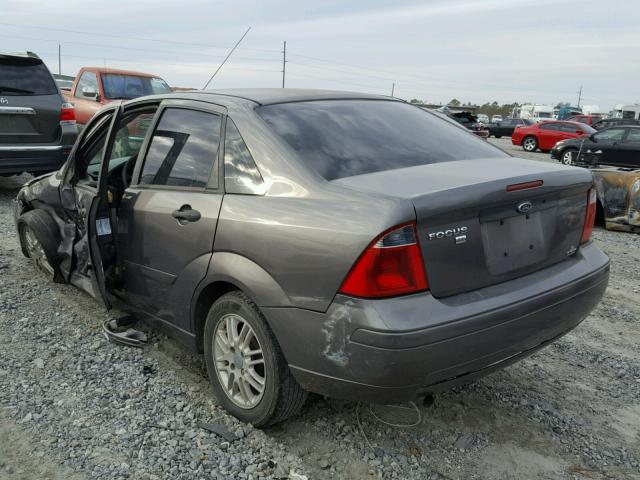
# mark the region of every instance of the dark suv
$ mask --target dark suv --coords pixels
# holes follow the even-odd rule
[[[56,170],[63,164],[75,141],[77,134],[77,129],[73,105],[65,102],[49,70],[40,58],[32,52],[6,54],[0,53],[0,175],[18,174],[24,172],[34,173]]]

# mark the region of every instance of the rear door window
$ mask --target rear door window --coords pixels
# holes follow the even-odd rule
[[[139,183],[141,184],[201,188],[206,188],[211,173],[217,171],[213,167],[217,158],[220,139],[221,119],[220,115],[201,111],[178,108],[167,108],[163,111],[159,122],[154,132],[146,156]]]
[[[631,143],[640,144],[640,129],[639,129],[633,128],[635,129],[629,129],[625,141],[625,143]]]
[[[256,108],[256,112],[297,154],[299,160],[327,180],[331,180],[357,175],[439,162],[492,157],[504,157],[508,155],[485,141],[439,117],[418,107],[401,102],[386,100],[321,100],[269,105]]]
[[[609,142],[616,141],[621,141],[625,133],[625,128],[612,128],[598,133],[593,137],[598,141],[605,141]]]
[[[57,94],[58,90],[57,86],[48,69],[39,59],[16,57],[4,56],[0,55],[0,94],[4,96],[45,95]]]
[[[541,131],[542,130],[561,131],[562,129],[560,124],[554,123],[545,123],[540,126]]]

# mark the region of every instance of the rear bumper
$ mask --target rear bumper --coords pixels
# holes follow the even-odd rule
[[[578,325],[599,302],[607,286],[609,271],[608,259],[594,244],[585,246],[572,258],[553,266],[518,279],[466,293],[439,299],[426,293],[384,300],[363,300],[338,295],[326,313],[289,308],[264,308],[265,313],[279,341],[296,379],[307,390],[334,397],[382,402],[398,402],[467,382],[504,367],[543,347]]]
[[[77,136],[77,127],[75,124],[61,125],[61,135],[57,142],[46,144],[0,144],[0,175],[7,175],[20,174],[24,172],[33,173],[43,173],[59,169],[66,160],[72,148]]]

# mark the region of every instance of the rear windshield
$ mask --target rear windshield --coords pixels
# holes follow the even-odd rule
[[[300,159],[326,179],[331,180],[357,175],[433,163],[467,159],[508,156],[507,154],[469,132],[418,107],[395,101],[361,100],[330,100],[277,104],[260,107],[255,110],[299,155]]]
[[[4,57],[0,56],[0,94],[4,96],[45,95],[49,95],[58,93],[58,89],[50,73],[47,68],[41,61],[28,58]]]
[[[117,74],[103,74],[102,78],[105,97],[109,99],[131,99],[146,95],[170,93],[172,90],[163,79],[159,78]]]

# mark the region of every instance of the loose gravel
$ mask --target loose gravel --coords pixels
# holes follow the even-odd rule
[[[420,423],[412,428],[396,428],[381,422],[412,424],[417,420],[416,411],[311,397],[301,415],[286,423],[261,431],[241,423],[224,412],[210,391],[201,358],[186,355],[174,341],[143,325],[151,344],[141,350],[110,345],[101,335],[100,322],[118,312],[105,312],[93,300],[71,286],[48,283],[19,252],[10,205],[21,179],[0,179],[0,459],[0,479],[268,479],[382,478],[405,479],[640,479],[640,235],[595,230],[594,239],[612,259],[612,277],[603,302],[578,328],[547,348],[517,364],[472,384],[436,396],[431,405],[419,405]],[[200,426],[213,422],[222,424],[238,438],[230,443]],[[523,152],[505,139],[490,140],[521,157]],[[526,156],[549,162],[547,154],[535,153]]]

